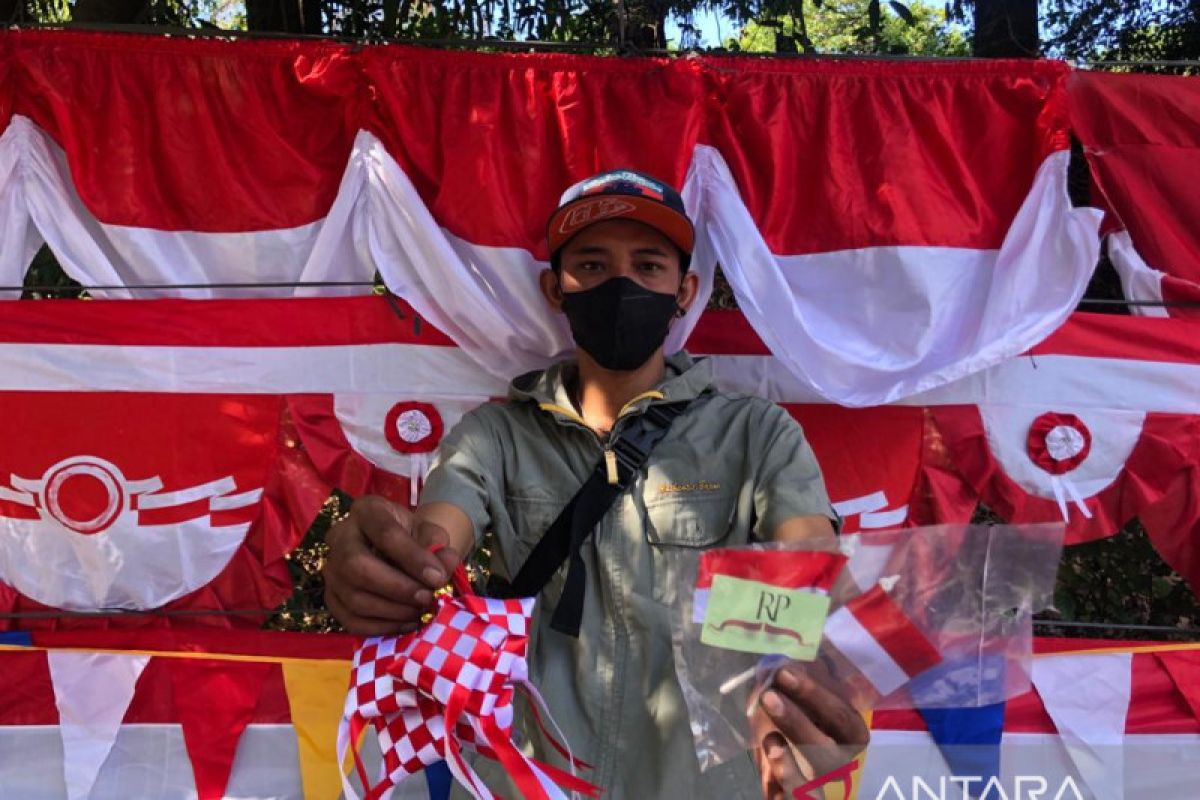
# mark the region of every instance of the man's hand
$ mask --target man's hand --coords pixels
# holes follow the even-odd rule
[[[795,795],[798,788],[847,764],[866,747],[870,734],[861,715],[837,693],[835,681],[820,661],[809,664],[792,663],[779,670],[771,687],[760,696],[758,707],[751,712],[751,730],[759,746],[755,752],[761,775],[764,800],[809,800],[805,794]],[[810,797],[822,797],[820,790],[815,790]]]
[[[433,604],[433,590],[445,585],[461,558],[460,551],[453,548],[447,531],[436,522],[419,518],[407,509],[379,497],[367,496],[355,501],[347,518],[336,524],[326,536],[329,551],[323,570],[326,604],[335,617],[351,632],[362,635],[388,635],[416,628],[420,618]],[[435,543],[445,547],[435,555],[429,551]]]

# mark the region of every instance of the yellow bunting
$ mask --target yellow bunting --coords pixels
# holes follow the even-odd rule
[[[283,662],[283,671],[291,712],[292,723],[297,737],[303,793],[306,800],[328,800],[341,794],[340,766],[337,761],[336,740],[348,683],[349,665],[345,660],[305,661],[292,660]]]

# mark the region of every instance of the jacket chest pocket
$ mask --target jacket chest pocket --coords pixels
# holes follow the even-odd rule
[[[682,561],[694,559],[696,551],[717,546],[727,541],[736,513],[736,498],[732,494],[715,493],[700,496],[674,497],[652,500],[646,504],[646,536],[651,554],[653,596],[657,601],[668,604],[674,602],[686,581],[695,577],[683,575]]]
[[[508,570],[508,577],[511,581],[528,560],[530,555],[567,503],[553,499],[511,495],[506,497],[506,508],[510,518],[514,534],[508,542],[501,542],[503,560]],[[556,603],[561,594],[566,572],[565,561],[547,583],[539,596],[544,596],[552,603]]]

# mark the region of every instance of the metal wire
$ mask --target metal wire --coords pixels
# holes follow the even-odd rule
[[[141,610],[119,609],[102,609],[91,611],[50,610],[42,611],[6,612],[0,613],[0,619],[35,619],[129,617],[199,617],[214,616],[218,617],[233,616],[270,616],[279,609],[268,609],[174,610]]]
[[[281,281],[254,283],[211,283],[155,284],[87,285],[52,285],[0,286],[0,292],[31,292],[44,293],[78,291],[124,290],[167,291],[171,290],[300,288],[315,287],[375,287],[379,285],[371,281],[310,281],[288,282]],[[1200,308],[1200,301],[1174,301],[1128,300],[1116,298],[1084,298],[1079,301],[1080,305],[1096,305],[1177,308]]]
[[[233,282],[209,283],[153,284],[83,285],[72,284],[56,285],[0,286],[0,291],[45,292],[113,290],[168,290],[191,289],[258,289],[324,287],[376,287],[374,281],[279,281],[272,282],[237,283]]]
[[[238,617],[253,616],[268,617],[280,611],[276,608],[260,608],[256,609],[189,610],[150,610],[104,609],[89,611],[50,610],[0,613],[0,619],[11,620],[34,620],[70,618],[147,617],[178,618],[201,617]],[[1193,637],[1200,642],[1200,628],[1188,628],[1154,625],[1035,619],[1033,623],[1036,628],[1060,628],[1084,631],[1106,631],[1140,633],[1151,633],[1164,635]]]
[[[1190,627],[1186,628],[1160,625],[1126,624],[1062,620],[1064,621],[1036,619],[1032,621],[1035,627],[1057,627],[1080,630],[1106,630],[1164,634],[1169,635],[1182,635],[1194,637],[1200,642],[1200,628]]]

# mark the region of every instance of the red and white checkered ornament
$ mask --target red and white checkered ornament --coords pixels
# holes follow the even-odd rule
[[[595,798],[598,788],[574,775],[525,757],[512,743],[513,699],[517,687],[526,690],[537,706],[545,704],[528,680],[526,653],[534,598],[500,600],[475,596],[460,566],[454,580],[460,595],[441,594],[433,619],[419,630],[399,637],[372,637],[355,653],[349,690],[338,737],[339,764],[368,723],[375,729],[383,757],[382,779],[371,787],[357,750],[353,750],[357,770],[369,800],[382,797],[389,789],[430,764],[445,759],[453,775],[478,800],[491,800],[494,796],[462,756],[463,744],[502,764],[526,799],[566,800],[560,784],[572,792]],[[587,768],[547,732],[547,738],[575,766]],[[344,774],[343,785],[347,798],[357,798]]]

